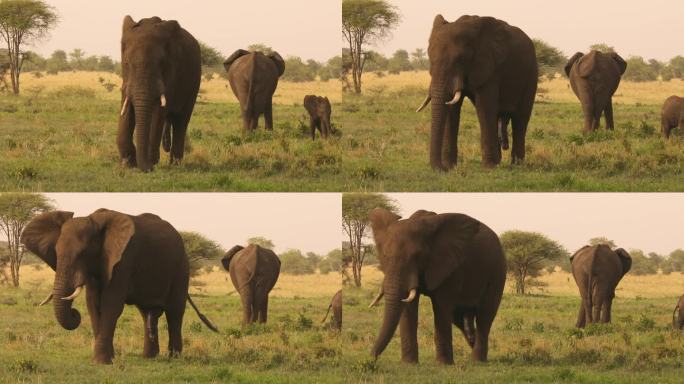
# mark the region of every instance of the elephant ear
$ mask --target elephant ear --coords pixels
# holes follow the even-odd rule
[[[439,15],[436,15],[433,21],[433,30],[443,25],[448,23],[441,14],[437,14]]]
[[[229,271],[229,267],[230,263],[234,255],[245,248],[239,245],[235,245],[227,252],[221,260],[221,262],[223,266],[226,271]]]
[[[170,36],[172,36],[179,32],[181,29],[180,24],[175,20],[170,20],[166,21],[163,21],[156,25],[156,27],[162,30],[167,34]]]
[[[482,223],[466,215],[458,214],[451,214],[431,215],[427,214],[417,218],[412,224],[425,245],[425,258],[418,264],[423,264],[423,272],[427,290],[433,290],[440,286],[465,260],[465,251],[475,235],[479,232]]]
[[[315,102],[315,96],[313,95],[306,95],[304,98],[303,104],[306,110],[311,114],[315,110],[314,106]]]
[[[577,64],[578,74],[582,77],[588,77],[593,71],[596,65],[597,57],[601,54],[597,51],[593,51],[586,55],[585,55],[579,59]]]
[[[569,76],[573,65],[575,64],[577,60],[578,60],[585,55],[581,52],[576,52],[569,60],[565,66],[564,69],[566,76]]]
[[[276,52],[275,51],[266,56],[269,58],[275,63],[278,69],[278,77],[282,76],[284,74],[285,68],[285,62],[281,56]]]
[[[74,212],[57,211],[53,211],[38,215],[30,221],[21,234],[20,242],[29,250],[49,265],[51,269],[56,270],[56,257],[55,246],[60,236],[62,225],[73,217]]]
[[[226,71],[229,71],[230,67],[233,63],[234,61],[243,56],[250,54],[250,52],[246,50],[242,49],[238,49],[230,56],[225,60],[223,64]]]
[[[377,207],[370,212],[368,216],[377,250],[380,257],[382,257],[382,245],[384,241],[386,232],[389,226],[397,222],[402,217],[384,208]]]
[[[632,261],[632,259],[628,252],[622,248],[619,248],[615,250],[615,252],[619,257],[622,265],[622,270],[623,276],[631,269]]]
[[[620,74],[623,75],[625,72],[627,67],[627,63],[626,62],[621,56],[614,52],[610,52],[609,55],[617,64],[620,70]]]
[[[124,18],[123,23],[123,33],[125,33],[130,30],[134,27],[138,25],[138,23],[134,21],[130,15],[126,15]]]
[[[578,254],[582,251],[591,246],[587,245],[585,245],[579,249],[572,255],[571,255],[569,259],[571,263]]]
[[[102,231],[104,235],[102,250],[102,257],[103,261],[102,266],[103,271],[102,275],[106,284],[110,283],[112,276],[114,266],[121,260],[123,253],[135,231],[135,225],[129,216],[118,212],[104,209],[100,209],[89,216],[97,230]]]
[[[507,25],[503,22],[490,17],[478,17],[474,22],[479,32],[474,43],[477,48],[474,54],[468,81],[470,86],[477,88],[481,86],[493,76],[499,66],[505,61],[508,54],[509,37],[509,33],[506,28]]]

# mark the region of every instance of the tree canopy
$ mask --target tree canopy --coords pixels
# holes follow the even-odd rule
[[[267,249],[271,249],[275,248],[275,245],[271,240],[261,236],[256,236],[247,239],[247,244],[255,244]]]
[[[183,239],[187,256],[190,264],[190,276],[196,276],[203,270],[210,270],[215,265],[215,261],[222,257],[225,251],[219,244],[212,240],[197,232],[185,231],[181,231],[180,234]]]

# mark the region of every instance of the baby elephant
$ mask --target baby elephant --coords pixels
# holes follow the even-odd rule
[[[341,330],[342,324],[342,290],[339,290],[333,297],[328,307],[326,314],[321,323],[324,323],[327,318],[329,314],[331,309],[333,310],[332,325],[333,329],[337,330]]]
[[[663,137],[668,140],[671,130],[678,127],[684,130],[684,98],[673,95],[666,99],[662,108],[661,115],[661,125]]]
[[[221,260],[223,266],[230,274],[232,283],[240,295],[243,309],[243,325],[257,322],[263,323],[267,322],[268,295],[276,283],[279,276],[281,263],[278,257],[273,251],[251,243],[245,248],[238,245],[230,249]]]
[[[679,330],[684,329],[684,295],[682,295],[679,300],[677,305],[674,310],[673,315],[673,328]]]
[[[304,106],[309,114],[312,140],[315,140],[315,132],[317,128],[323,138],[327,138],[332,132],[330,121],[331,111],[331,105],[328,98],[314,95],[307,95],[304,99]]]

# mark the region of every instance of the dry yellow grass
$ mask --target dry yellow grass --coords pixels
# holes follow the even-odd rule
[[[119,100],[121,79],[118,75],[106,72],[62,72],[56,75],[47,75],[43,73],[42,77],[38,78],[32,73],[23,74],[21,78],[23,93],[29,95],[42,88],[41,94],[48,94],[62,88],[77,86],[93,90],[98,98],[109,100]],[[342,98],[340,83],[334,79],[326,82],[316,81],[296,83],[284,81],[280,81],[274,97],[274,103],[282,105],[289,105],[302,104],[304,96],[308,94],[315,94],[328,97],[334,103],[341,102]],[[200,92],[200,99],[205,102],[218,103],[238,103],[230,89],[228,81],[215,75],[213,79],[208,81],[203,77]],[[104,79],[104,83],[113,83],[116,87],[109,93],[100,82],[100,78]]]
[[[615,104],[662,104],[666,98],[674,94],[684,95],[684,80],[675,79],[670,81],[634,82],[622,81],[613,99]],[[397,75],[388,74],[383,77],[379,77],[373,73],[366,73],[363,78],[363,85],[366,91],[370,92],[391,91],[396,91],[406,87],[419,87],[427,89],[430,82],[430,77],[428,71],[420,71],[416,72],[403,72]],[[577,102],[577,98],[572,91],[566,78],[558,78],[551,80],[544,80],[539,85],[540,94],[539,99],[552,102]]]
[[[625,298],[652,298],[675,297],[684,294],[684,274],[680,273],[673,273],[669,275],[655,275],[639,276],[627,274],[619,284],[616,291],[617,296]],[[538,280],[547,285],[538,289],[534,289],[532,293],[541,293],[554,296],[579,296],[578,290],[571,274],[560,271],[541,276]],[[379,285],[384,275],[375,266],[364,267],[363,274],[363,280],[367,284]],[[509,278],[507,281],[506,292],[513,292],[513,281]]]
[[[326,275],[316,274],[295,276],[293,275],[281,274],[276,285],[271,293],[271,297],[290,298],[298,297],[303,298],[322,297],[331,298],[341,287],[341,279],[338,273],[330,273]],[[216,267],[211,271],[192,279],[190,291],[210,295],[218,295],[235,294],[235,290],[231,282],[228,273]],[[20,273],[22,285],[26,290],[47,292],[51,290],[54,280],[54,271],[40,264],[34,266],[22,266]]]

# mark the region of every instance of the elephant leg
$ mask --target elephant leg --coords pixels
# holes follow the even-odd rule
[[[459,328],[462,333],[468,344],[471,348],[474,346],[475,336],[474,318],[473,318],[472,314],[466,314],[462,308],[458,308],[454,311],[453,318],[453,323]]]
[[[254,300],[254,294],[252,291],[251,287],[247,286],[248,287],[244,287],[241,293],[241,300],[243,311],[243,325],[247,325],[253,322],[254,316],[254,310],[253,306]]]
[[[600,120],[603,113],[602,109],[598,107],[594,107],[594,115],[592,119],[592,131],[597,131],[600,127]]]
[[[180,356],[183,348],[182,333],[182,325],[184,313],[184,302],[182,308],[168,308],[165,312],[168,328],[168,333],[169,337],[168,344],[168,353],[169,357],[175,357]]]
[[[521,164],[524,160],[525,156],[526,136],[526,132],[530,116],[528,115],[520,117],[522,116],[517,115],[512,120],[512,139],[511,164]]]
[[[100,313],[100,323],[98,327],[99,331],[95,339],[94,348],[94,362],[104,364],[111,364],[114,354],[113,339],[117,321],[123,311],[124,305],[124,300],[117,295],[110,292],[104,292],[101,298]]]
[[[475,316],[476,324],[476,331],[475,342],[472,356],[473,360],[483,362],[487,361],[488,353],[488,338],[493,320],[493,314],[490,313],[491,309],[485,310],[478,310]]]
[[[576,327],[579,328],[584,328],[586,324],[586,311],[585,309],[586,303],[584,298],[582,298],[577,320]]]
[[[254,320],[260,323],[266,323],[267,319],[268,295],[268,291],[265,291],[262,287],[257,286],[253,308],[256,313],[253,314]]]
[[[443,145],[442,152],[442,163],[446,169],[451,169],[457,164],[458,150],[458,136],[460,121],[460,114],[463,101],[463,97],[458,103],[452,106],[447,106],[446,111],[446,119],[443,139],[442,144]]]
[[[138,308],[142,316],[144,324],[144,343],[143,358],[149,358],[156,357],[159,353],[158,324],[158,320],[163,311],[160,309],[148,309]]]
[[[99,295],[100,295],[99,288],[97,284],[87,284],[86,289],[86,299],[87,307],[90,319],[94,337],[97,338],[99,332],[100,320]]]
[[[612,102],[612,98],[610,98],[604,112],[606,124],[606,129],[610,130],[614,130],[613,109]]]
[[[189,123],[190,116],[176,116],[171,120],[173,129],[170,159],[170,164],[174,164],[177,165],[181,163],[184,155],[187,128]]]
[[[272,131],[273,129],[273,125],[272,104],[272,100],[267,103],[264,113],[265,127],[266,130]]]
[[[583,133],[586,134],[592,131],[594,124],[593,122],[594,118],[594,109],[592,105],[587,104],[583,104],[582,106],[584,117],[584,124]]]
[[[399,325],[400,329],[402,363],[417,364],[419,359],[417,335],[418,317],[420,295],[417,295],[412,302],[405,305],[401,316]]]
[[[243,112],[242,116],[243,122],[243,133],[245,134],[250,132],[251,130],[251,117],[247,112]]]
[[[314,118],[312,117],[310,117],[310,124],[311,136],[312,140],[315,140],[316,124],[316,122]]]
[[[597,292],[593,301],[592,316],[592,322],[599,322],[601,319],[601,311],[604,303],[604,299],[603,295],[599,292]]]
[[[259,116],[261,114],[257,113],[255,113],[251,116],[250,123],[250,130],[253,131],[257,130],[258,126]]]
[[[434,324],[435,330],[434,335],[434,339],[436,350],[436,359],[438,363],[450,365],[454,364],[453,356],[452,333],[453,309],[449,306],[444,304],[443,300],[439,300],[433,297],[432,301],[432,305],[434,316]]]
[[[153,165],[158,164],[160,159],[160,150],[162,135],[164,128],[165,120],[164,113],[160,107],[153,112],[152,121],[149,134],[150,136],[149,140],[150,146],[150,160]]]
[[[120,156],[121,165],[129,167],[137,167],[136,156],[136,150],[133,141],[133,136],[135,124],[132,109],[129,107],[120,118],[117,135],[117,144]]]
[[[601,322],[606,323],[610,323],[611,321],[612,298],[610,297],[604,301],[602,309],[601,318]]]
[[[476,108],[480,126],[481,136],[481,144],[483,165],[486,167],[493,167],[499,164],[501,160],[501,149],[498,136],[498,107],[497,103],[498,97],[498,91],[493,87],[488,87],[476,95],[477,104]]]

